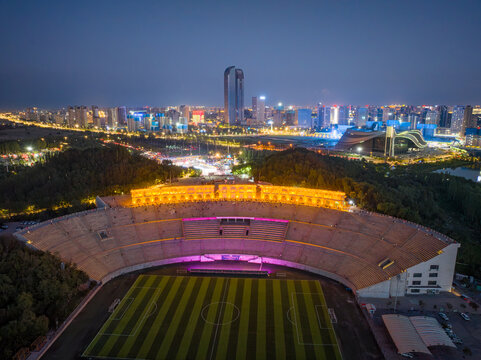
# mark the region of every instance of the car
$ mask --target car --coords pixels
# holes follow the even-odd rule
[[[414,358],[414,356],[410,353],[402,353],[401,356],[403,357],[410,358]]]
[[[8,225],[4,224],[3,223],[0,227],[0,228],[4,230],[8,229]]]
[[[448,321],[449,321],[449,320],[448,316],[444,313],[443,312],[439,312],[438,314],[443,320]]]
[[[452,343],[458,344],[462,344],[463,342],[461,338],[460,340],[460,338],[456,336],[457,337],[453,337],[452,341],[454,342]]]
[[[460,315],[464,320],[469,321],[470,319],[469,315],[465,313],[460,313]]]
[[[24,229],[23,228],[23,226],[18,226],[14,229],[17,231]]]

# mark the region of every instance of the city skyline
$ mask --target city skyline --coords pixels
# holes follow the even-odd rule
[[[468,359],[481,353],[481,49],[481,0],[176,0],[95,0],[73,1],[0,0],[0,359],[261,359],[374,360],[404,358]]]
[[[295,5],[288,2],[244,2],[240,3],[190,2],[161,4],[145,0],[142,7],[125,1],[73,4],[53,1],[46,3],[2,1],[0,30],[5,34],[0,41],[4,55],[0,60],[0,108],[20,108],[29,106],[58,107],[74,104],[101,104],[105,106],[126,106],[182,104],[204,104],[208,106],[222,106],[222,82],[219,78],[219,70],[233,63],[247,73],[245,98],[265,94],[268,98],[294,104],[338,103],[367,104],[403,103],[408,104],[476,104],[481,98],[481,70],[478,65],[481,58],[481,50],[474,45],[481,41],[476,16],[481,10],[481,3],[473,1],[462,1],[455,4],[449,1],[395,2],[372,1],[343,3],[327,1],[321,2],[305,1]],[[242,27],[230,26],[236,19]]]

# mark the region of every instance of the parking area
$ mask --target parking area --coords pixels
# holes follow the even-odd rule
[[[33,221],[29,221],[9,222],[1,222],[0,220],[0,235],[7,234],[12,234],[15,232],[19,230],[35,224],[39,222]]]
[[[481,353],[481,311],[470,306],[467,301],[460,297],[450,293],[446,293],[435,296],[429,295],[399,297],[395,310],[394,305],[395,299],[370,299],[364,298],[360,299],[360,303],[372,303],[376,307],[376,311],[373,317],[372,325],[375,329],[374,333],[383,334],[387,332],[381,317],[384,314],[389,314],[396,313],[408,316],[428,316],[436,318],[456,345],[457,349],[453,349],[446,347],[431,347],[430,350],[433,354],[433,357],[422,354],[415,354],[413,358],[420,359],[458,360],[471,358],[474,359]],[[405,359],[397,353],[396,349],[390,337],[387,333],[387,341],[385,341],[384,349],[388,354],[387,358],[392,359]],[[466,320],[461,316],[461,312],[467,314],[470,320]],[[449,320],[444,319],[440,312],[444,313]]]

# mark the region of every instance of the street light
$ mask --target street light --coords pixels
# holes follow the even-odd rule
[[[33,150],[32,146],[27,146],[26,149],[27,151],[31,152]]]

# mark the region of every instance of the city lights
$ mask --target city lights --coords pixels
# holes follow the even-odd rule
[[[263,2],[258,1],[117,1],[104,2],[4,1],[0,6],[2,35],[0,129],[0,359],[288,359],[357,360],[406,358],[475,359],[481,352],[481,114],[480,21],[481,1],[356,1]]]

